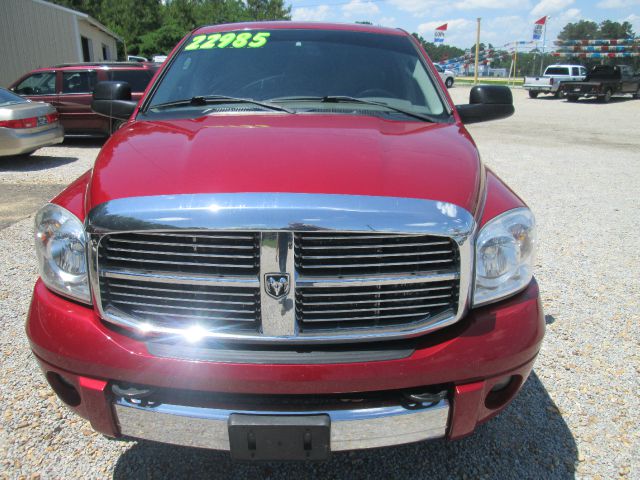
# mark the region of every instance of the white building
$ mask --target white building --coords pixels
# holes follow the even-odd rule
[[[5,87],[30,70],[65,63],[117,60],[117,43],[122,39],[91,17],[83,13],[41,0],[0,0],[0,86]]]

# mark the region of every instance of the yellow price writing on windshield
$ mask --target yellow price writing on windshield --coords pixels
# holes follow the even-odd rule
[[[270,32],[256,32],[258,33],[244,32],[238,33],[232,32],[227,33],[217,33],[206,35],[197,35],[192,38],[190,42],[185,48],[186,51],[195,50],[220,49],[227,48],[233,48],[237,49],[244,48],[259,48],[265,46],[270,36]]]

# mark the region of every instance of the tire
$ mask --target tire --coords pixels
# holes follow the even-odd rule
[[[578,101],[579,97],[580,96],[572,95],[568,95],[567,97],[567,101],[573,103]]]
[[[528,94],[531,99],[536,99],[538,97],[539,93],[540,92],[530,90],[529,89]]]
[[[566,97],[564,90],[559,88],[555,93],[554,96],[554,98],[558,99],[562,99]]]
[[[640,85],[638,89],[635,93],[632,94],[632,98],[636,99],[640,99]]]
[[[612,95],[612,91],[611,89],[607,89],[605,92],[604,96],[599,97],[600,102],[605,103],[609,103],[611,99]]]
[[[454,83],[454,79],[450,77],[448,77],[445,82],[445,84],[447,88],[451,88],[452,87]]]

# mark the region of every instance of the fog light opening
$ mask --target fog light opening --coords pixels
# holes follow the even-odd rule
[[[489,409],[497,409],[505,405],[515,394],[519,388],[522,381],[521,377],[517,375],[507,376],[498,380],[492,387],[485,400],[485,406]]]
[[[79,406],[81,402],[81,398],[77,390],[70,382],[60,375],[54,372],[48,372],[46,376],[48,383],[60,399],[66,404],[71,407],[75,407]]]

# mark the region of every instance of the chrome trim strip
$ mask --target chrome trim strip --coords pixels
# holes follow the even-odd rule
[[[423,275],[407,276],[390,275],[380,276],[372,276],[346,277],[334,278],[318,277],[296,276],[296,284],[298,288],[311,287],[324,287],[328,288],[335,287],[354,286],[352,287],[401,284],[425,283],[454,280],[460,277],[458,273],[452,272],[447,273],[443,273]]]
[[[352,450],[397,445],[442,437],[446,434],[449,410],[448,400],[443,400],[434,405],[417,409],[407,409],[401,406],[389,406],[373,408],[321,411],[241,411],[162,404],[155,406],[144,406],[131,404],[122,399],[117,399],[114,407],[121,434],[128,436],[179,445],[229,451],[228,420],[231,413],[263,415],[303,415],[328,414],[331,418],[331,451]]]
[[[169,283],[178,284],[228,287],[245,287],[258,288],[260,283],[257,277],[253,276],[239,277],[229,276],[200,275],[196,276],[170,272],[164,273],[153,273],[132,269],[126,271],[114,270],[100,270],[100,276],[116,279],[134,280],[138,281],[151,282],[165,281]]]
[[[272,337],[288,337],[297,335],[297,325],[295,312],[294,257],[294,245],[293,232],[262,232],[260,243],[260,278],[262,282],[262,287],[260,291],[260,302],[262,335]],[[267,292],[267,278],[275,273],[287,279],[287,287],[282,297],[276,298]]]
[[[382,328],[358,328],[297,334],[289,329],[283,336],[246,332],[204,331],[201,336],[226,341],[266,343],[340,343],[385,340],[412,337],[456,323],[469,309],[471,281],[474,264],[473,240],[477,225],[471,213],[461,207],[445,202],[408,198],[344,195],[275,193],[238,193],[234,194],[194,194],[123,198],[104,203],[92,209],[86,217],[85,226],[89,240],[89,266],[94,304],[104,320],[134,329],[139,333],[151,331],[171,335],[184,335],[183,329],[158,326],[148,322],[135,321],[115,309],[105,312],[100,298],[98,252],[100,241],[109,233],[143,232],[164,234],[169,230],[177,233],[219,230],[235,232],[275,232],[289,236],[293,232],[309,232],[426,234],[451,238],[459,247],[460,273],[445,270],[429,275],[322,278],[298,276],[295,269],[289,270],[292,295],[296,288],[312,287],[359,286],[449,280],[459,278],[459,298],[457,312],[448,311],[418,322]],[[254,276],[238,277],[214,277],[143,272],[100,272],[110,275],[147,281],[163,280],[185,284],[258,287],[261,281]]]

